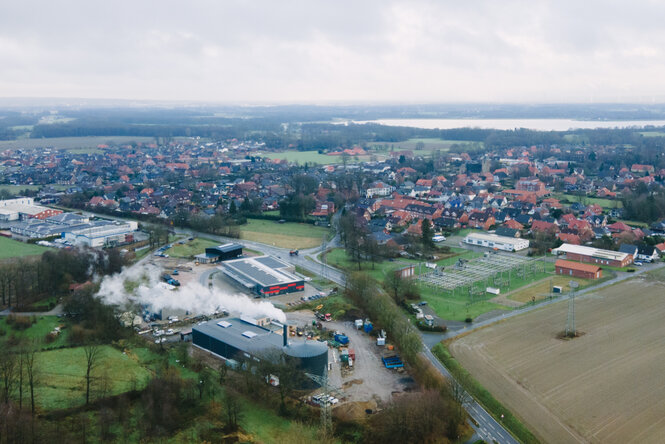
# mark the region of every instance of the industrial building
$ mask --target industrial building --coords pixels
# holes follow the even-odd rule
[[[576,261],[601,265],[606,265],[616,267],[624,267],[631,264],[634,258],[631,254],[618,251],[607,250],[590,247],[564,243],[559,247],[551,251],[558,255],[565,254],[566,259]]]
[[[464,240],[465,243],[471,245],[495,249],[505,251],[510,251],[510,252],[523,250],[529,247],[529,240],[525,239],[501,236],[495,234],[483,233],[471,233],[466,236]]]
[[[237,258],[242,255],[243,246],[237,243],[229,243],[221,245],[206,248],[204,253],[199,254],[195,256],[197,261],[202,264],[215,263]]]
[[[62,233],[63,239],[75,245],[82,245],[90,247],[106,247],[128,243],[133,241],[133,234],[138,228],[138,223],[135,221],[121,221],[101,219],[86,223],[67,227]]]
[[[224,274],[243,287],[261,296],[271,296],[304,290],[304,279],[295,275],[293,266],[270,256],[262,256],[224,261],[218,267]]]
[[[602,270],[599,266],[560,259],[555,262],[555,268],[556,274],[587,279],[598,279],[602,277]]]
[[[305,372],[321,376],[326,375],[328,364],[328,346],[323,342],[308,340],[289,340],[286,326],[265,318],[259,320],[243,317],[239,318],[228,318],[212,320],[192,328],[192,341],[194,345],[227,360],[239,361],[248,359],[259,360],[281,354],[297,359],[299,368]]]
[[[4,200],[0,201],[0,221],[5,222],[32,219],[44,219],[62,213],[62,211],[37,205],[34,204],[34,198],[21,197],[19,198]]]

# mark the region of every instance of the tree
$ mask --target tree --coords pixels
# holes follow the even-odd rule
[[[97,366],[99,362],[100,354],[100,349],[99,345],[94,343],[83,346],[86,362],[85,384],[86,386],[86,405],[90,404],[89,403],[90,393],[91,384],[93,379],[93,371]]]
[[[431,251],[434,247],[434,243],[433,239],[434,233],[430,220],[424,217],[421,223],[422,239],[423,248],[425,252]]]
[[[0,355],[0,378],[2,385],[2,397],[4,404],[9,404],[11,396],[13,392],[17,377],[17,355],[11,351],[4,350]]]
[[[384,287],[389,293],[395,302],[398,304],[402,303],[404,300],[402,290],[404,281],[399,272],[389,271],[384,279]]]
[[[37,381],[38,373],[38,369],[36,366],[35,360],[36,348],[33,343],[33,347],[29,348],[24,351],[24,358],[26,373],[30,395],[31,411],[33,418],[35,414],[35,385]]]
[[[242,416],[242,414],[239,396],[236,392],[230,389],[227,389],[223,401],[224,401],[225,417],[225,428],[227,432],[236,432],[239,428],[238,423]]]

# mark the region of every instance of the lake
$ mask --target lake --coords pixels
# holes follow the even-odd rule
[[[358,124],[373,123],[389,126],[399,126],[434,129],[475,128],[488,129],[511,130],[517,128],[524,128],[542,131],[565,131],[573,129],[620,128],[634,127],[641,128],[648,126],[665,126],[665,120],[637,120],[615,121],[594,121],[567,119],[517,119],[513,118],[501,119],[445,119],[433,118],[431,119],[382,119],[367,121],[353,121]]]

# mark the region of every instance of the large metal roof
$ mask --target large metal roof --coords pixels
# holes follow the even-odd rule
[[[292,282],[301,281],[302,279],[285,270],[289,265],[274,258],[266,256],[260,257],[245,258],[225,261],[218,267],[224,272],[249,287],[257,284],[264,287],[289,283]]]

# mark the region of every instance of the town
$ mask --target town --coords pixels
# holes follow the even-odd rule
[[[452,441],[463,435],[501,442],[530,442],[537,438],[502,407],[485,415],[478,413],[481,395],[451,356],[456,341],[445,350],[439,342],[503,319],[658,270],[665,247],[665,163],[651,155],[651,138],[639,149],[607,144],[553,143],[518,145],[489,139],[464,142],[418,136],[398,141],[367,140],[364,133],[351,143],[313,151],[287,148],[257,138],[216,140],[198,137],[98,143],[86,149],[59,148],[56,143],[34,148],[9,147],[0,152],[0,235],[0,290],[4,307],[3,336],[26,347],[18,336],[41,342],[34,362],[53,378],[60,378],[51,360],[79,360],[82,385],[62,380],[49,391],[30,379],[30,410],[43,414],[57,408],[93,410],[129,393],[152,398],[159,383],[187,398],[188,373],[200,379],[194,396],[213,400],[229,379],[240,385],[236,394],[224,397],[225,431],[251,430],[257,426],[238,417],[255,392],[274,399],[275,414],[303,421],[301,434],[346,440],[363,428],[378,437],[398,433],[383,422],[432,392],[424,387],[445,387],[459,407],[439,406],[453,418],[442,427]],[[197,415],[195,408],[182,416],[151,420],[156,427],[136,433],[169,436]],[[133,375],[129,381],[99,374],[103,365]],[[23,390],[24,382],[12,378],[11,394]],[[162,369],[175,367],[178,380],[168,380]],[[110,419],[104,436],[121,436],[109,428],[120,419]],[[496,419],[497,410],[511,419],[500,426]],[[566,323],[565,336],[576,337],[574,327]],[[47,419],[40,429],[46,436],[51,429]],[[78,272],[67,272],[67,265],[75,262]],[[244,373],[266,376],[262,383]],[[130,409],[149,413],[133,403]]]

